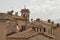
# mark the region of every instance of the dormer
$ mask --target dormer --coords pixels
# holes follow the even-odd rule
[[[35,25],[37,26],[32,27],[34,31],[34,32],[38,32],[42,33],[46,32],[46,28],[41,25],[39,26]]]

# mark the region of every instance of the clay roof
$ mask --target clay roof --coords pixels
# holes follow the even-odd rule
[[[50,38],[53,38],[53,36],[45,34],[38,32],[36,32],[32,30],[27,30],[25,31],[16,33],[12,35],[6,37],[9,38],[30,38],[38,35],[42,35]]]
[[[53,24],[51,23],[46,22],[48,21],[40,20],[40,22],[39,22],[35,20],[33,21],[34,25],[38,25],[42,24],[43,26],[43,24],[49,26],[51,26]],[[54,22],[53,26],[55,27],[56,25]]]
[[[26,19],[20,16],[13,15],[10,17],[17,19]]]
[[[3,19],[14,19],[10,17],[6,14],[6,13],[0,13],[0,20]]]
[[[17,15],[10,15],[7,13],[0,13],[0,18],[5,19],[14,19],[12,18],[17,19],[26,19],[22,17]]]
[[[44,28],[43,25],[39,24],[41,25],[34,25],[34,27],[40,28]]]

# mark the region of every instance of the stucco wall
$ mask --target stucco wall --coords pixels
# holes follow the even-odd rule
[[[25,25],[25,21],[23,20],[17,20],[19,26],[24,25]]]
[[[4,22],[0,22],[0,40],[6,40],[6,23]]]
[[[54,32],[55,36],[55,40],[60,40],[60,27],[59,27],[55,29]]]

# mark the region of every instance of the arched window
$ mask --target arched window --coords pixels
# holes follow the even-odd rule
[[[42,29],[45,31],[43,32],[46,32],[46,28]]]
[[[27,16],[28,15],[24,14],[23,17],[26,18]]]

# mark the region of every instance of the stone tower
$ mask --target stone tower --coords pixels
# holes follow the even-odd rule
[[[26,8],[26,6],[24,6],[24,9],[21,9],[21,16],[27,20],[29,23],[29,13],[30,13],[29,9]]]

